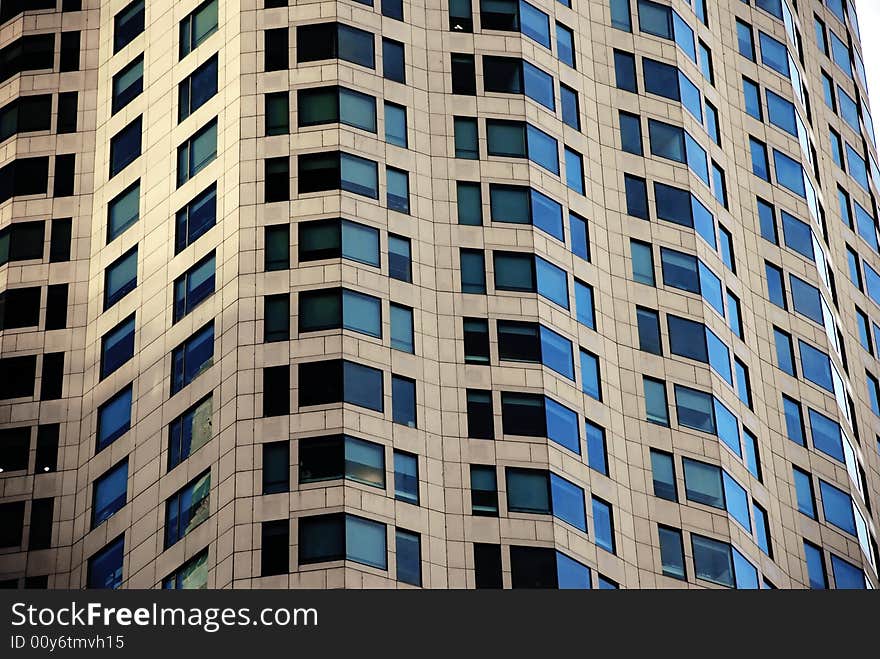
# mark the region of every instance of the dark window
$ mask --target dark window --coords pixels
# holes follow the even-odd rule
[[[649,216],[647,194],[647,185],[645,179],[627,174],[624,175],[626,204],[627,214],[641,219],[648,220]]]
[[[502,588],[502,569],[501,546],[497,544],[474,543],[473,548],[474,556],[475,588],[498,589]]]
[[[415,381],[401,376],[392,375],[392,416],[393,422],[413,428],[417,427],[416,388]]]
[[[204,257],[174,281],[173,289],[174,293],[173,319],[175,323],[189,313],[215,290],[215,254],[212,252]]]
[[[36,373],[36,355],[25,355],[23,356],[0,358],[0,373],[16,373],[16,378],[0,378],[0,399],[4,399],[33,396]]]
[[[454,32],[458,32],[469,33],[473,31],[473,22],[471,0],[449,0],[449,29]]]
[[[30,527],[28,549],[33,550],[48,549],[51,545],[54,502],[53,498],[34,499],[31,506]]]
[[[5,474],[15,471],[27,470],[29,461],[30,441],[30,427],[21,427],[7,428],[0,430],[0,473]]]
[[[170,470],[199,449],[210,440],[213,435],[212,427],[213,405],[212,395],[210,394],[183,412],[169,424],[168,470]]]
[[[385,450],[382,445],[345,435],[303,439],[299,440],[299,483],[307,483],[341,479],[345,479],[385,490]]]
[[[467,429],[468,437],[482,439],[494,439],[494,416],[492,398],[492,392],[488,390],[482,390],[468,389],[466,393],[467,407]]]
[[[640,116],[623,111],[619,111],[619,120],[621,136],[621,147],[623,151],[641,156],[643,152],[641,126]]]
[[[0,265],[4,265],[9,262],[43,258],[45,225],[43,221],[21,222],[14,223],[0,231]]]
[[[284,270],[288,269],[290,264],[289,257],[290,243],[289,228],[289,224],[265,226],[264,243],[264,270],[269,271]]]
[[[60,429],[60,424],[42,424],[38,426],[35,466],[34,470],[36,474],[52,472],[57,469],[57,464]]]
[[[290,199],[290,161],[288,156],[269,158],[264,160],[265,165],[264,202],[268,203],[280,201],[286,201]]]
[[[38,34],[24,36],[11,43],[0,51],[0,82],[4,82],[18,73],[46,69],[53,69],[55,53],[55,34]]]
[[[452,89],[452,94],[472,95],[476,95],[476,76],[474,55],[454,53],[451,55]]]
[[[113,50],[114,54],[116,53],[133,40],[145,30],[145,0],[135,0],[114,16]]]
[[[687,580],[684,558],[682,535],[680,530],[675,529],[658,525],[658,529],[662,572],[663,575],[683,580]]]
[[[73,196],[75,184],[75,154],[64,154],[55,156],[55,166],[53,188],[53,196],[57,198]]]
[[[107,244],[113,240],[131,226],[139,220],[140,195],[140,179],[120,193],[109,202],[108,206],[107,229]]]
[[[0,168],[0,204],[14,196],[20,196],[36,194],[46,194],[48,187],[48,175],[49,157],[35,157],[33,158],[20,158]]]
[[[299,563],[303,565],[313,563],[346,559],[383,570],[387,569],[386,525],[358,516],[343,514],[331,514],[299,518]]]
[[[112,77],[112,113],[115,114],[143,92],[143,81],[144,59],[142,54]]]
[[[371,160],[343,152],[330,152],[298,155],[298,185],[300,194],[340,189],[378,199],[378,170],[377,163]]]
[[[388,235],[389,264],[389,275],[391,278],[406,282],[412,282],[411,244],[409,239],[391,234]]]
[[[93,486],[92,511],[92,528],[96,527],[124,507],[127,499],[128,467],[128,462],[127,458],[96,479]]]
[[[187,118],[218,92],[218,56],[215,55],[196,69],[178,85],[178,97],[179,101],[178,116],[178,123]]]
[[[330,360],[326,361],[299,363],[299,406],[321,405],[343,402],[382,412],[384,408],[383,391],[383,371],[346,360]]]
[[[535,547],[510,546],[511,585],[513,589],[524,588],[553,589],[558,588],[557,568],[556,559],[557,552],[551,548]]]
[[[44,353],[41,375],[41,381],[40,400],[51,400],[60,399],[62,395],[64,364],[64,352]]]
[[[216,224],[217,202],[217,187],[215,182],[200,193],[176,213],[175,228],[175,254],[180,252]]]
[[[460,253],[461,287],[462,293],[486,294],[486,289],[485,257],[482,250],[467,249],[461,248]]]
[[[200,129],[181,145],[177,148],[177,186],[179,187],[189,180],[216,158],[217,152],[217,117]]]
[[[55,9],[57,0],[4,0],[0,5],[0,23],[4,22],[26,11],[30,11],[42,9]],[[72,11],[72,9],[68,9],[67,5],[72,0],[64,0],[63,11]]]
[[[290,366],[287,364],[278,366],[267,367],[263,369],[263,417],[286,415],[290,413]]]
[[[498,516],[498,497],[496,467],[489,465],[470,465],[470,472],[472,514],[480,516]]]
[[[121,586],[123,578],[124,535],[120,535],[90,558],[88,564],[87,588],[94,589],[116,589]]]
[[[391,343],[392,349],[410,353],[414,353],[414,333],[413,312],[412,308],[396,304],[391,302],[390,307]]]
[[[287,134],[289,131],[289,93],[285,91],[283,92],[269,93],[264,95],[265,103],[265,132],[266,136]]]
[[[171,395],[175,394],[192,381],[205,370],[213,364],[214,344],[214,330],[213,321],[199,330],[172,351],[172,364]]]
[[[260,576],[268,576],[288,573],[289,569],[290,521],[286,519],[265,522],[261,523],[261,567]]]
[[[479,140],[477,119],[474,117],[454,117],[454,135],[455,157],[466,159],[479,159]]]
[[[578,97],[577,92],[573,89],[561,83],[560,84],[560,95],[562,111],[562,121],[576,130],[580,130],[580,115]]]
[[[287,70],[289,66],[289,30],[287,27],[270,29],[264,31],[264,39],[265,71]]]
[[[0,292],[0,330],[28,327],[37,327],[39,320],[41,297],[41,287],[16,288]]]
[[[370,32],[339,23],[332,22],[297,26],[297,63],[316,61],[336,58],[364,66],[371,69],[375,68],[375,48],[374,35]]]
[[[410,212],[409,190],[409,176],[408,172],[388,166],[386,169],[386,204],[389,210],[393,210],[407,214]]]
[[[403,0],[381,0],[381,10],[383,15],[396,20],[404,21]]]
[[[110,169],[109,176],[112,178],[141,155],[142,141],[142,117],[139,116],[110,139]]]
[[[290,306],[289,293],[264,296],[264,342],[287,341],[290,337]]]
[[[380,338],[382,334],[381,304],[379,298],[343,288],[332,288],[303,291],[299,294],[299,332],[307,332],[343,328]]]
[[[105,311],[137,287],[137,262],[138,250],[136,245],[105,269],[104,286],[104,309]]]
[[[80,31],[61,32],[59,70],[60,72],[77,71],[80,69]]]
[[[421,550],[419,534],[397,529],[396,534],[396,568],[398,581],[416,586],[421,586]]]
[[[51,126],[52,94],[47,94],[23,96],[13,100],[0,109],[0,142],[16,134],[50,130]]]
[[[382,41],[383,55],[383,77],[390,80],[402,83],[406,83],[405,68],[405,57],[404,44],[384,37]]]
[[[218,0],[207,0],[181,21],[179,31],[180,39],[179,56],[180,60],[187,55],[218,29]]]
[[[100,369],[101,379],[105,378],[115,371],[134,356],[135,338],[135,315],[132,314],[103,336],[101,342],[101,354]]]
[[[662,355],[662,348],[659,315],[656,311],[641,307],[637,307],[637,318],[639,341],[639,349],[646,352]]]
[[[290,444],[288,440],[264,443],[262,450],[262,494],[268,494],[289,491],[290,453]]]
[[[395,499],[418,505],[419,505],[419,483],[418,460],[416,455],[399,451],[394,451],[394,481]]]
[[[672,454],[653,449],[650,452],[652,470],[653,490],[654,496],[673,501],[677,501],[677,487],[675,475],[674,459]]]
[[[13,547],[20,548],[22,541],[22,536],[24,521],[25,501],[18,501],[0,504],[0,547]]]
[[[484,364],[489,364],[489,338],[488,321],[484,319],[474,318],[463,318],[464,340],[464,347],[465,363]]]
[[[211,484],[211,477],[210,470],[206,470],[167,500],[166,505],[165,528],[165,539],[164,548],[169,548],[184,537],[203,522],[207,520],[210,514],[209,499]]]
[[[301,262],[334,258],[345,258],[378,267],[380,262],[379,255],[379,230],[349,220],[331,219],[299,223],[299,258]]]
[[[98,410],[97,433],[97,453],[120,437],[130,428],[132,399],[132,387],[129,385],[99,406]]]

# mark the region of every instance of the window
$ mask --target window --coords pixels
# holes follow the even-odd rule
[[[108,309],[130,292],[137,286],[137,245],[114,262],[105,270],[104,285],[105,292],[104,297],[104,310]]]
[[[793,471],[797,505],[800,512],[813,519],[817,518],[814,493],[812,481],[812,476],[808,473],[798,468],[793,466]]]
[[[746,428],[743,428],[746,467],[753,476],[760,482],[762,481],[760,458],[758,446],[757,437]]]
[[[135,0],[114,16],[113,47],[113,53],[116,53],[133,40],[144,31],[145,4],[144,0]]]
[[[681,531],[667,527],[658,525],[658,530],[662,571],[663,575],[686,581],[686,575],[682,537]]]
[[[261,555],[260,576],[269,576],[289,573],[289,546],[290,542],[289,533],[290,520],[286,519],[261,522]]]
[[[745,107],[747,114],[760,121],[763,121],[763,111],[761,103],[760,93],[758,85],[747,78],[743,77],[743,90],[745,101]]]
[[[391,303],[390,308],[391,340],[391,345],[392,349],[399,350],[410,353],[414,353],[413,309],[405,306]]]
[[[488,321],[484,319],[476,318],[463,318],[464,338],[464,343],[465,363],[478,364],[489,364],[489,344]]]
[[[414,533],[400,529],[396,529],[396,568],[398,581],[416,586],[422,586],[421,573],[421,559],[420,538],[419,534]]]
[[[264,269],[268,271],[285,270],[289,268],[289,245],[290,241],[289,232],[289,224],[265,227],[264,240]],[[300,225],[301,233],[304,225]]]
[[[827,522],[852,535],[856,536],[856,526],[852,502],[849,494],[820,479],[819,481],[824,517]]]
[[[752,168],[753,174],[766,181],[770,181],[769,166],[766,145],[755,138],[750,137],[750,149],[752,164]]]
[[[458,223],[464,225],[470,225],[477,226],[482,225],[482,204],[481,187],[478,182],[456,181],[456,202]]]
[[[501,546],[497,544],[473,543],[473,553],[475,576],[475,588],[480,589],[502,589],[502,569]]]
[[[593,288],[589,285],[575,278],[575,296],[576,314],[578,322],[591,329],[595,329],[595,313]]]
[[[394,479],[395,499],[411,503],[415,505],[419,505],[419,490],[418,459],[416,455],[399,451],[394,451]]]
[[[840,426],[837,422],[815,410],[808,408],[808,414],[810,422],[811,434],[814,448],[837,460],[842,463],[846,463],[842,436]]]
[[[614,61],[616,84],[617,88],[636,93],[638,93],[638,89],[635,60],[634,55],[623,51],[614,50]]]
[[[262,447],[262,494],[285,492],[289,490],[289,471],[290,467],[289,440],[264,443]]]
[[[30,530],[28,544],[28,550],[37,550],[46,549],[51,547],[54,505],[54,498],[32,499],[30,519]]]
[[[299,193],[305,193],[339,189],[378,199],[378,170],[377,163],[371,160],[343,152],[330,152],[298,155],[299,179]]]
[[[218,92],[218,56],[216,55],[199,67],[178,85],[179,110],[178,115],[178,122],[182,122]]]
[[[263,368],[263,403],[262,416],[266,417],[287,415],[290,411],[290,368],[288,364]]]
[[[580,360],[582,379],[582,391],[590,397],[602,401],[601,388],[601,382],[599,360],[598,356],[581,348],[580,351]]]
[[[408,214],[410,210],[409,193],[409,177],[407,172],[391,167],[386,167],[386,177],[387,195],[386,202],[388,209]]]
[[[734,569],[730,546],[722,542],[698,535],[691,534],[695,574],[698,579],[703,579],[715,583],[731,587],[735,587]]]
[[[343,402],[382,412],[384,408],[383,393],[383,371],[347,360],[326,360],[326,361],[299,363],[299,382],[314,384],[307,388],[300,386],[299,391],[299,406],[320,405]]]
[[[471,95],[476,95],[476,77],[474,56],[469,54],[451,53],[452,91],[453,94]]]
[[[115,114],[143,92],[143,55],[140,55],[112,78],[112,114]]]
[[[17,373],[19,377],[0,382],[0,400],[21,397],[33,397],[36,373],[36,355],[24,355],[24,356],[0,358],[0,366],[5,373]]]
[[[832,380],[831,364],[828,355],[799,339],[798,343],[801,360],[802,373],[805,379],[833,393],[834,391]]]
[[[409,239],[391,234],[388,237],[389,261],[389,275],[391,278],[406,282],[412,282],[411,244]]]
[[[55,158],[53,189],[52,195],[57,198],[73,196],[75,183],[75,166],[76,154],[59,154]]]
[[[264,343],[290,340],[290,298],[288,293],[281,294],[269,295],[264,297]]]
[[[586,419],[585,423],[586,439],[588,463],[590,468],[606,476],[609,474],[605,430],[601,427]]]
[[[612,27],[628,32],[632,31],[630,0],[610,0],[610,4]]]
[[[385,138],[387,143],[407,148],[408,144],[407,129],[407,111],[405,107],[386,101],[384,104]]]
[[[767,280],[768,292],[768,298],[773,304],[783,309],[788,309],[785,293],[785,288],[783,275],[781,269],[765,261],[765,271]]]
[[[304,127],[338,122],[368,131],[373,133],[377,133],[376,102],[373,96],[339,86],[300,89],[297,93],[298,115],[298,126]]]
[[[643,155],[641,125],[639,116],[623,111],[619,111],[619,117],[621,136],[621,146],[622,150],[639,156]]]
[[[192,381],[205,370],[213,364],[214,342],[214,332],[213,321],[199,330],[172,351],[172,366],[171,395],[175,394]]]
[[[583,166],[583,158],[581,154],[565,146],[564,153],[566,172],[566,185],[571,189],[580,194],[585,194],[585,190]]]
[[[180,210],[176,213],[175,226],[175,253],[178,253],[192,243],[216,224],[217,204],[217,185],[213,183],[195,197]]]
[[[704,106],[706,117],[706,129],[713,141],[719,146],[721,146],[721,142],[720,121],[718,111],[709,101],[705,101]]]
[[[560,97],[563,122],[576,130],[580,131],[580,115],[578,97],[577,92],[573,89],[564,84],[560,83]]]
[[[484,91],[489,92],[524,94],[550,110],[555,112],[555,102],[553,86],[553,79],[549,74],[520,58],[507,57],[483,56]]]
[[[317,61],[336,58],[366,67],[370,69],[375,69],[374,35],[370,32],[339,23],[331,22],[297,26],[297,63]]]
[[[662,355],[662,348],[659,315],[656,311],[641,307],[636,308],[639,343],[639,349],[643,351],[655,354]]]
[[[218,0],[208,0],[200,5],[180,22],[179,33],[180,42],[179,51],[179,58],[181,59],[191,52],[206,39],[218,29]]]
[[[189,408],[169,424],[168,455],[168,469],[170,470],[194,453],[211,439],[213,435],[212,427],[213,407],[213,396],[209,394]]]
[[[793,345],[791,336],[787,333],[774,327],[774,336],[777,362],[777,366],[782,370],[791,376],[796,377],[795,363]]]
[[[178,321],[193,310],[196,306],[215,291],[215,253],[211,252],[174,281],[174,322]]]
[[[203,589],[207,588],[208,573],[208,549],[206,548],[184,564],[173,573],[163,580],[163,589]],[[264,547],[267,545],[264,540]]]
[[[717,430],[714,408],[715,408],[713,398],[710,394],[680,385],[675,385],[674,389],[677,415],[679,425],[685,427],[704,432],[715,434]]]
[[[140,179],[120,193],[109,202],[108,207],[107,236],[107,243],[110,242],[139,220],[140,183]]]
[[[454,135],[455,157],[466,159],[479,159],[478,134],[477,119],[472,117],[454,117]]]
[[[110,171],[109,175],[111,178],[120,172],[141,155],[142,123],[142,117],[139,116],[110,139]]]
[[[132,388],[130,384],[99,406],[97,416],[97,445],[96,452],[100,451],[122,436],[130,427],[132,403]]]
[[[63,92],[58,94],[58,110],[57,125],[56,129],[59,134],[77,133],[78,114],[77,110],[78,104],[78,92]]]
[[[493,222],[532,224],[543,231],[564,242],[562,205],[536,190],[523,186],[497,184],[491,183],[489,187],[490,217]]]
[[[30,428],[25,426],[0,430],[0,468],[0,472],[5,474],[9,472],[27,470],[28,468],[30,445]],[[41,471],[37,465],[36,474]]]
[[[264,95],[265,103],[265,133],[267,136],[287,134],[289,131],[289,92],[282,92],[268,93]]]
[[[387,38],[382,38],[383,60],[383,78],[406,84],[405,67],[405,59],[404,44]]]
[[[127,497],[128,463],[127,458],[95,480],[93,487],[92,516],[92,528],[96,527],[125,506]]]
[[[184,537],[203,522],[207,520],[210,514],[209,505],[209,497],[211,485],[211,477],[209,469],[197,477],[167,500],[166,505],[165,532],[165,549],[169,548]]]
[[[559,175],[558,142],[546,133],[525,122],[494,119],[488,119],[486,122],[488,155],[517,158],[527,158],[555,175]]]
[[[590,570],[586,566],[558,551],[549,548],[510,546],[511,564],[511,582],[513,588],[590,589]]]
[[[268,29],[264,31],[264,70],[267,71],[287,70],[289,66],[289,31],[287,27]]]
[[[589,231],[587,220],[570,211],[569,214],[569,227],[571,238],[571,251],[577,256],[589,262],[590,258]]]
[[[550,514],[586,533],[586,518],[584,494],[583,489],[551,472],[541,470],[506,467],[508,508],[509,512],[516,512],[534,514]]]
[[[117,589],[123,584],[124,535],[121,535],[91,557],[88,562],[87,587],[91,589]]]
[[[645,243],[631,239],[630,241],[633,276],[634,281],[651,286],[655,286],[654,264],[653,259],[653,252],[650,244]]]
[[[21,37],[0,50],[0,83],[19,73],[43,69],[52,69],[54,64],[55,44],[54,34],[39,34]]]
[[[348,220],[332,219],[311,222],[299,223],[299,260],[303,262],[333,258],[344,258],[378,267],[380,263],[379,256],[379,230]]]
[[[384,524],[353,515],[335,514],[304,517],[299,517],[299,563],[302,565],[330,561],[348,560],[383,570],[387,570],[386,528]]]
[[[135,315],[133,314],[102,336],[100,370],[102,379],[106,378],[134,356],[134,349]]]
[[[669,427],[668,404],[665,382],[656,379],[643,376],[643,388],[645,400],[647,420],[652,423]]]
[[[495,466],[481,465],[470,465],[471,502],[473,515],[486,516],[498,516],[498,497],[496,471]]]
[[[28,327],[36,327],[39,322],[41,299],[41,286],[9,289],[0,293],[0,329],[8,329]]]
[[[456,32],[464,32],[468,33],[472,32],[473,28],[472,9],[470,0],[449,0],[449,30]]]
[[[773,557],[768,514],[765,509],[756,502],[753,501],[752,507],[755,520],[757,544],[761,550],[771,558]]]
[[[577,68],[575,61],[574,34],[571,29],[557,22],[556,26],[557,48],[557,55],[560,61],[573,68]]]
[[[467,293],[486,294],[486,289],[485,259],[482,250],[464,249],[463,247],[460,251],[460,265],[462,293]]]
[[[750,386],[750,380],[747,366],[738,358],[734,357],[734,367],[736,378],[736,388],[739,399],[750,409],[752,409],[752,400]]]
[[[828,589],[827,575],[821,549],[804,539],[804,548],[807,566],[809,585],[811,589]]]
[[[64,360],[64,352],[54,352],[52,353],[44,353],[41,374],[42,381],[40,391],[40,400],[51,400],[60,399],[62,395]]]
[[[200,129],[181,145],[177,148],[177,186],[180,187],[215,159],[217,154],[217,119],[215,118],[206,125]]]
[[[836,589],[866,589],[867,580],[862,569],[831,553],[832,571],[834,575],[835,585]]]
[[[671,454],[653,449],[650,452],[652,470],[653,490],[654,496],[671,501],[677,501],[677,488],[675,474],[674,460]]]
[[[311,483],[332,480],[344,479],[381,489],[385,489],[385,451],[382,445],[345,435],[300,439],[299,446],[300,456],[299,477],[300,483]]]
[[[414,380],[400,376],[392,375],[392,418],[394,423],[398,423],[413,428],[417,427],[416,418],[416,388]]]
[[[613,513],[612,506],[608,503],[596,497],[592,497],[592,507],[594,527],[594,536],[596,545],[601,548],[611,553],[615,553],[615,546],[613,522]]]
[[[68,284],[55,284],[47,286],[47,298],[45,330],[62,329],[67,328],[68,301]]]
[[[494,439],[494,425],[492,395],[490,391],[468,389],[466,395],[467,429],[468,437],[480,439]]]
[[[269,203],[281,201],[288,201],[290,198],[290,170],[289,157],[285,156],[281,157],[269,158],[264,160],[265,175],[264,178],[264,202]]]

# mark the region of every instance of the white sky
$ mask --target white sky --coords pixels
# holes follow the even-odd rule
[[[856,0],[856,8],[858,13],[864,62],[869,85],[869,96],[872,114],[876,116],[880,107],[880,40],[878,36],[880,32],[880,0]]]

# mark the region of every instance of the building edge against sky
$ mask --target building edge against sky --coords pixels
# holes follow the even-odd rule
[[[10,588],[808,588],[876,588],[880,458],[880,258],[876,203],[880,176],[853,0],[484,0],[295,2],[291,0],[0,0],[0,583]]]

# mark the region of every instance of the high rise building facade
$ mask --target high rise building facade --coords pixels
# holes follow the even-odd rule
[[[880,179],[854,0],[0,0],[0,583],[12,588],[522,588],[877,588],[880,463],[880,259],[876,202]]]

